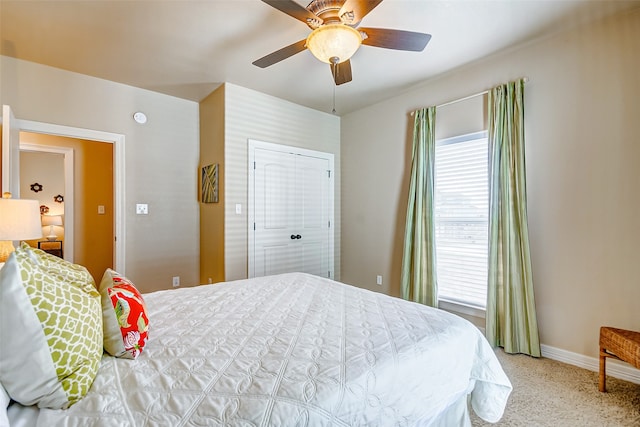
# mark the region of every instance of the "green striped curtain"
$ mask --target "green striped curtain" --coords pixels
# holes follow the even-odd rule
[[[401,295],[405,299],[436,307],[437,303],[436,263],[435,242],[435,231],[433,214],[434,210],[435,152],[435,106],[414,112],[414,125],[412,167],[406,222],[401,280]]]
[[[524,117],[524,80],[519,80],[490,90],[488,96],[489,130],[489,172],[490,176],[489,225],[489,253],[488,290],[486,320],[486,335],[491,345],[503,347],[506,353],[523,353],[540,358],[540,348],[535,306],[528,234],[525,174]]]

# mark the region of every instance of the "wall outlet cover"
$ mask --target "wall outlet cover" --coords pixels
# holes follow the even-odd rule
[[[141,215],[147,215],[148,213],[148,204],[136,204],[136,214]]]

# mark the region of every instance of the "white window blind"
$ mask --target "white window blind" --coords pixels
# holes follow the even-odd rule
[[[435,216],[438,299],[482,308],[486,307],[488,255],[488,147],[486,131],[469,135],[437,141],[435,155]]]

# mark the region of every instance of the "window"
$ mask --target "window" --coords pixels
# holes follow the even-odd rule
[[[435,158],[435,216],[438,299],[484,309],[486,305],[488,260],[488,144],[486,131],[438,141],[436,145]]]

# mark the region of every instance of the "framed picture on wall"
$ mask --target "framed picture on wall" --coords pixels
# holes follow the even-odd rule
[[[218,164],[211,164],[206,166],[202,167],[201,176],[201,199],[202,203],[218,203]]]

